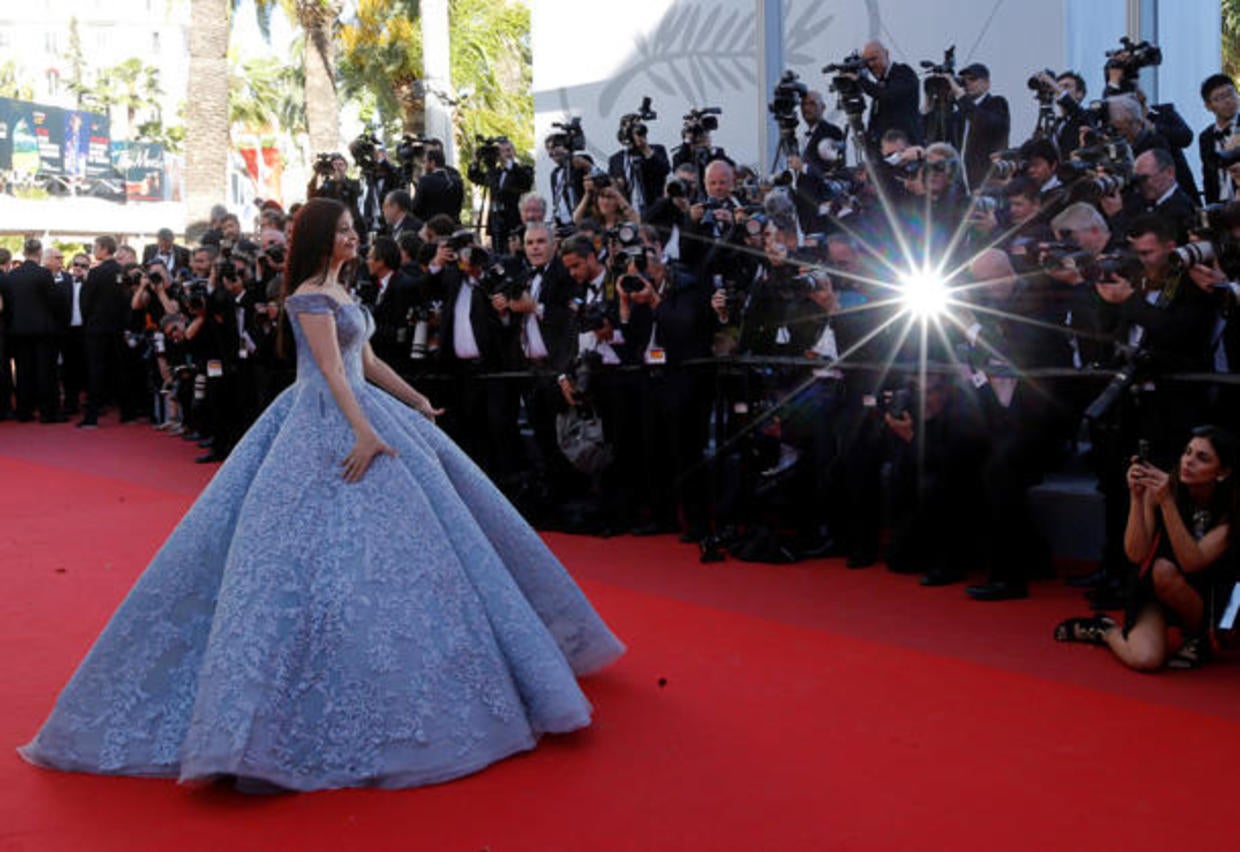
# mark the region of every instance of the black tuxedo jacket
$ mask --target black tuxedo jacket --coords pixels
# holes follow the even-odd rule
[[[640,363],[654,334],[656,344],[664,350],[668,365],[672,365],[693,359],[710,357],[714,333],[717,327],[716,314],[710,306],[712,290],[697,277],[680,268],[673,267],[668,269],[670,280],[656,308],[652,309],[647,305],[632,305],[629,322],[623,326],[627,355],[626,362]]]
[[[9,333],[15,336],[47,335],[56,333],[61,329],[57,319],[63,312],[60,306],[63,296],[57,287],[51,272],[33,261],[27,260],[12,270],[0,285],[4,296],[5,310],[9,317],[7,325]]]
[[[554,168],[551,173],[550,179],[551,193],[549,197],[550,216],[557,226],[574,226],[572,215],[584,194],[584,174],[570,166],[561,165]],[[566,207],[567,219],[561,211],[561,207]]]
[[[1217,203],[1221,196],[1221,184],[1219,172],[1220,168],[1217,146],[1222,140],[1230,136],[1237,123],[1233,120],[1232,129],[1225,130],[1220,134],[1214,121],[1201,131],[1197,138],[1202,171],[1204,196],[1207,204]]]
[[[515,322],[505,325],[491,304],[490,297],[480,286],[470,286],[456,266],[445,268],[431,278],[437,279],[437,289],[444,296],[440,324],[441,357],[448,366],[459,364],[455,351],[456,328],[455,306],[462,287],[470,287],[470,323],[478,347],[482,368],[489,370],[500,370],[517,366],[513,351],[514,341],[519,347],[519,339],[514,335]]]
[[[957,115],[955,125],[955,145],[962,154],[967,185],[972,189],[979,187],[987,176],[991,167],[990,155],[1009,147],[1010,116],[1008,103],[1004,97],[989,94],[978,104],[971,97],[963,97],[956,101]]]
[[[581,288],[570,275],[559,258],[554,258],[545,266],[537,300],[541,308],[542,315],[539,321],[539,330],[548,353],[548,367],[558,372],[566,371],[577,355],[578,335],[578,312]],[[531,286],[536,270],[526,265],[522,272],[528,291]],[[526,321],[524,315],[516,315],[515,319],[521,322]]]
[[[867,138],[872,148],[878,150],[883,134],[890,129],[897,128],[905,132],[913,144],[921,143],[921,117],[919,111],[919,86],[916,74],[911,67],[902,63],[893,63],[888,70],[886,78],[880,81],[863,74],[859,79],[860,87],[871,100],[867,130]]]
[[[487,232],[492,238],[493,250],[501,253],[507,251],[506,236],[521,225],[519,206],[520,197],[532,188],[534,179],[533,169],[529,166],[515,161],[507,170],[498,169],[483,173],[470,168],[470,179],[476,183],[486,180],[490,198],[489,204]]]
[[[651,144],[652,156],[644,157],[637,155],[633,158],[632,167],[636,180],[640,180],[645,207],[638,212],[643,214],[647,208],[663,195],[667,177],[672,169],[666,148],[662,145]],[[626,169],[626,150],[622,150],[610,155],[608,166],[608,172],[612,178],[620,182],[626,198],[633,203],[633,188],[630,184],[630,175]]]
[[[81,290],[80,302],[85,334],[117,334],[125,329],[129,314],[131,299],[121,266],[114,258],[109,258],[90,270]]]
[[[397,364],[408,357],[408,331],[402,340],[401,330],[408,329],[409,314],[415,303],[417,291],[416,282],[398,269],[393,272],[384,289],[377,297],[371,309],[376,328],[371,340],[372,346],[377,356],[390,365]]]
[[[1124,209],[1112,221],[1113,228],[1118,235],[1125,236],[1135,217],[1146,213],[1153,213],[1173,225],[1176,230],[1177,243],[1181,245],[1187,242],[1188,232],[1193,223],[1196,209],[1196,205],[1182,187],[1177,187],[1174,193],[1161,203],[1156,205],[1147,201],[1135,190],[1125,195]]]
[[[424,222],[437,214],[446,214],[455,221],[459,221],[463,197],[450,176],[444,169],[424,174],[419,180],[416,189],[414,201],[414,214]]]
[[[188,268],[190,261],[190,252],[188,248],[174,244],[172,251],[174,258],[174,267],[168,271],[173,272],[183,269]],[[142,262],[144,266],[150,263],[158,253],[158,244],[149,244],[144,247]]]

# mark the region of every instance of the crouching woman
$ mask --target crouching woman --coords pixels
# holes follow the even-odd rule
[[[1126,555],[1138,568],[1123,629],[1107,616],[1067,619],[1055,629],[1054,639],[1106,645],[1123,664],[1140,671],[1155,671],[1163,667],[1196,668],[1210,653],[1209,633],[1216,617],[1215,609],[1223,604],[1235,578],[1229,535],[1240,521],[1233,473],[1240,449],[1234,436],[1215,426],[1196,427],[1173,472],[1167,473],[1144,461],[1134,458],[1126,476],[1131,499],[1124,541]],[[1173,654],[1167,633],[1168,626],[1179,626],[1184,640]]]

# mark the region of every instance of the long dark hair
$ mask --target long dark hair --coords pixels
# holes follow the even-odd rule
[[[281,284],[281,305],[276,344],[277,354],[283,358],[292,358],[294,354],[292,343],[292,331],[284,301],[305,281],[316,279],[321,282],[326,276],[335,243],[335,235],[340,219],[346,208],[341,202],[330,198],[314,198],[299,208],[294,218],[286,265]]]
[[[299,209],[294,220],[282,285],[282,297],[286,298],[307,280],[325,278],[335,243],[336,230],[347,207],[335,199],[321,197],[311,199]]]
[[[1236,484],[1236,478],[1240,473],[1240,441],[1230,431],[1214,425],[1203,425],[1191,429],[1190,438],[1200,438],[1208,441],[1219,460],[1220,466],[1228,472],[1224,480],[1216,484],[1209,508],[1214,517],[1213,525],[1224,523],[1229,524],[1228,535],[1229,545],[1240,537],[1240,489]],[[1171,475],[1176,495],[1176,502],[1182,516],[1186,518],[1191,517],[1191,509],[1186,489],[1180,487],[1178,461]]]

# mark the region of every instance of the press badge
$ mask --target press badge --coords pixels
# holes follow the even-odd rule
[[[218,378],[223,376],[223,372],[222,361],[215,359],[207,361],[207,376],[210,378]]]
[[[666,354],[664,348],[655,346],[649,349],[646,354],[646,363],[654,365],[661,365],[666,363]]]

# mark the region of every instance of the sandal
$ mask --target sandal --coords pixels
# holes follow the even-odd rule
[[[1185,639],[1180,648],[1168,660],[1166,666],[1171,669],[1189,670],[1198,668],[1210,658],[1211,647],[1205,637],[1198,636]]]
[[[1058,642],[1074,642],[1098,645],[1103,644],[1103,635],[1117,625],[1109,616],[1102,616],[1069,618],[1057,625],[1053,633],[1053,638]]]

